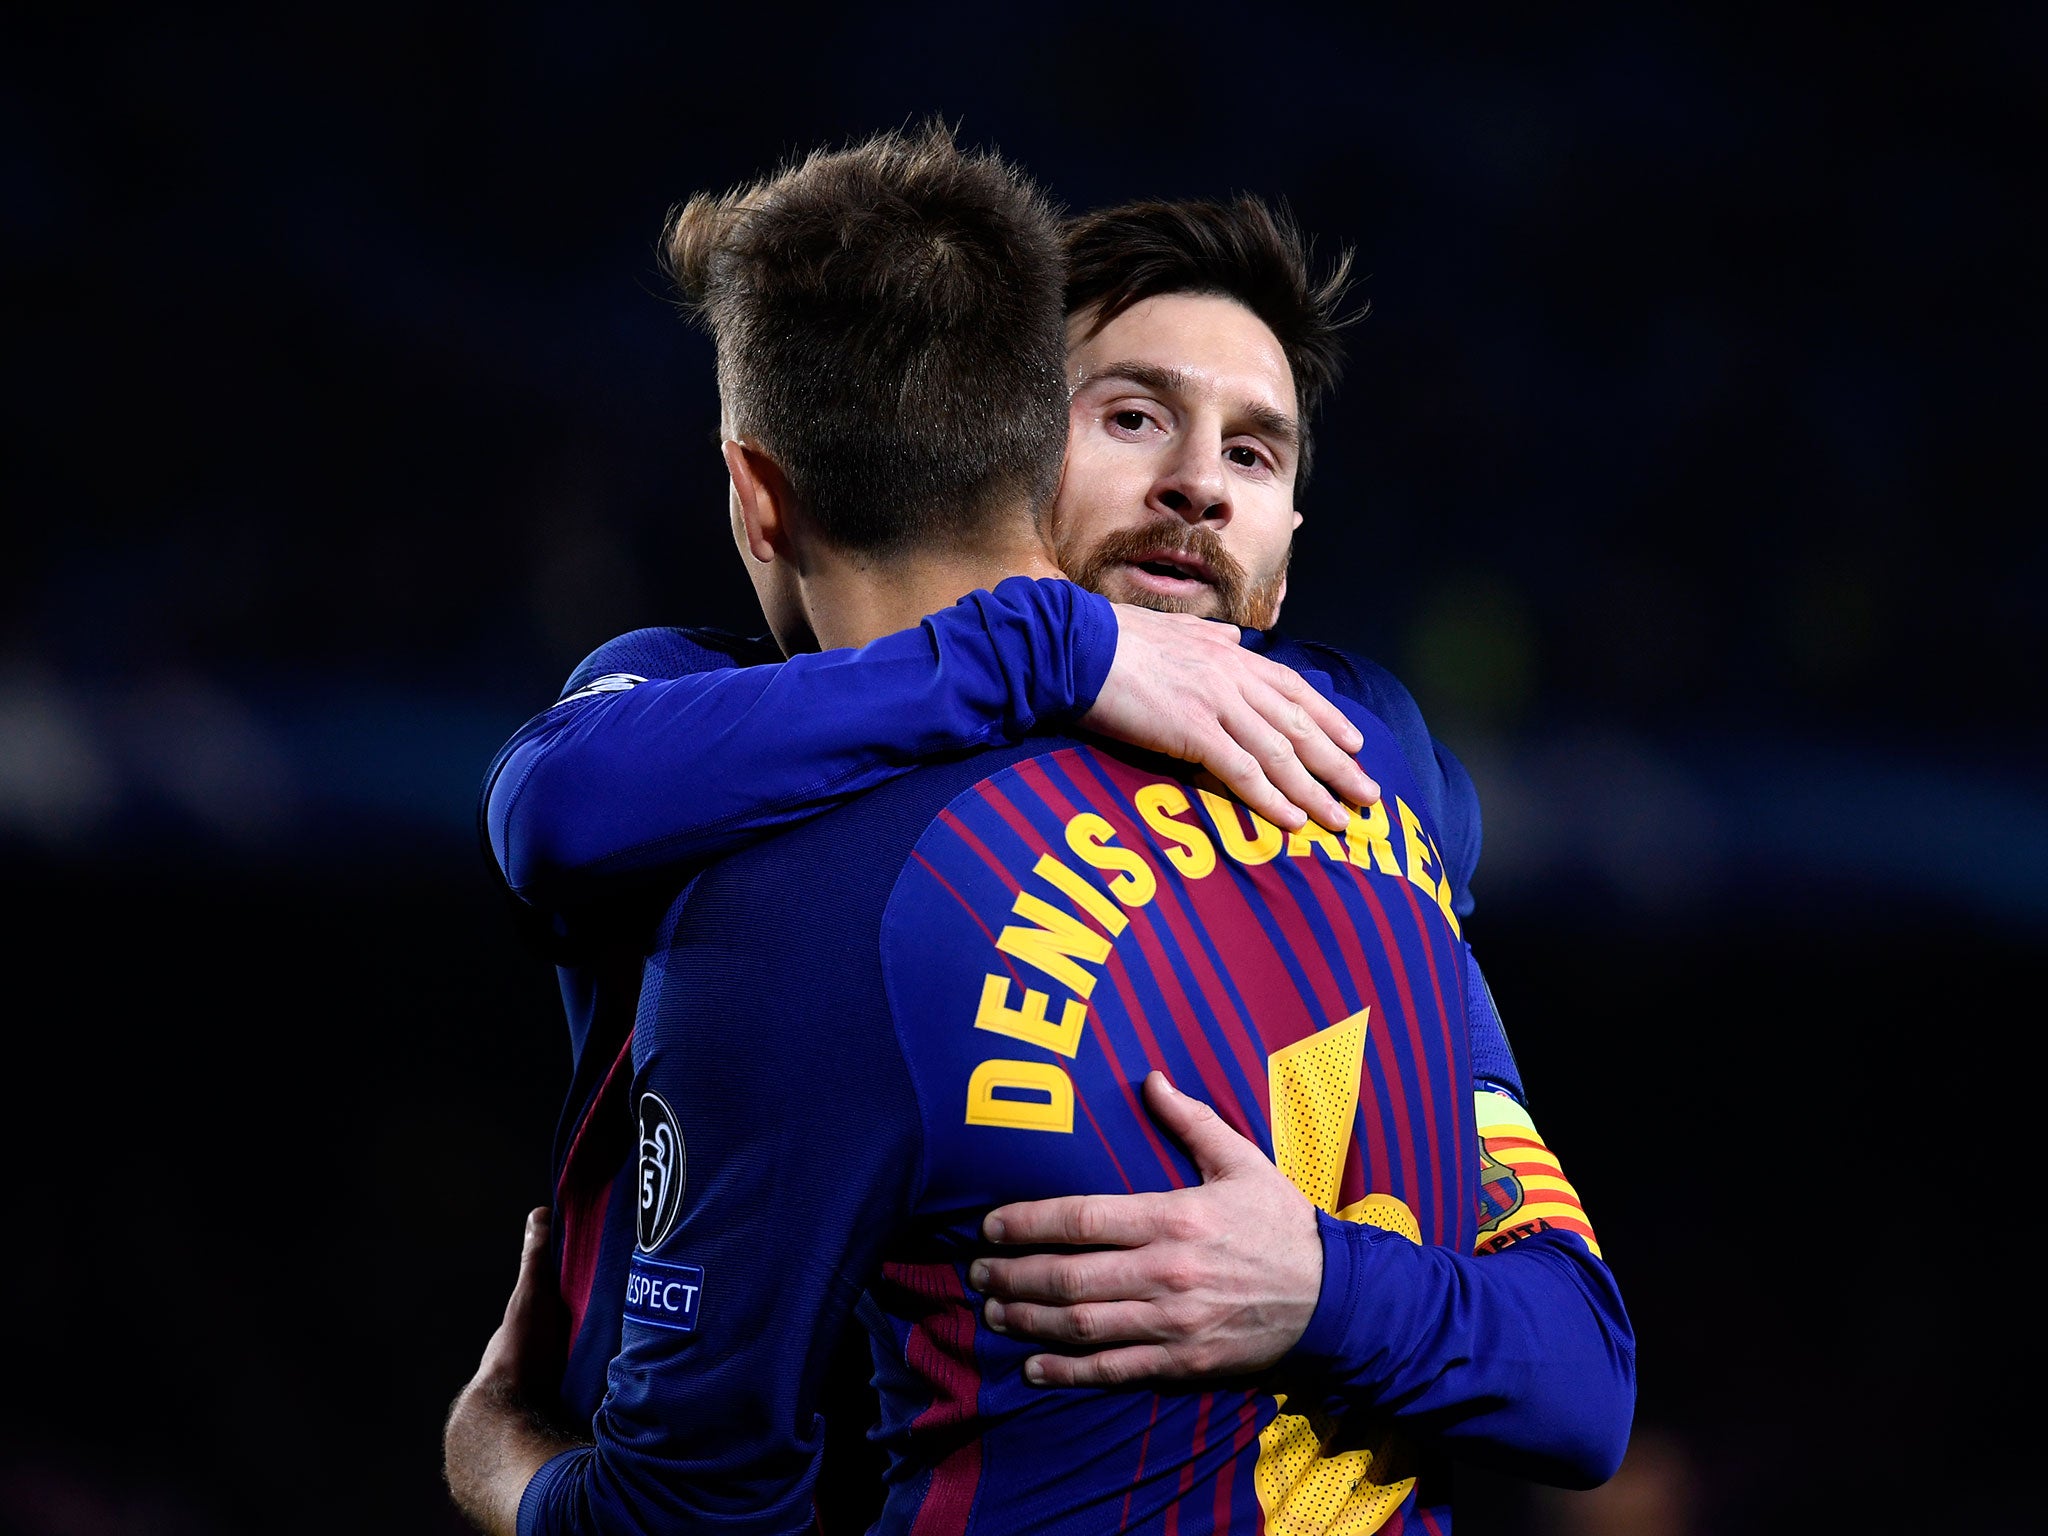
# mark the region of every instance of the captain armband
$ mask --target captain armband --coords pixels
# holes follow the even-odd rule
[[[1492,1254],[1545,1230],[1561,1230],[1577,1234],[1597,1258],[1602,1251],[1577,1194],[1523,1106],[1502,1092],[1475,1092],[1476,1119],[1482,1156],[1476,1253]]]

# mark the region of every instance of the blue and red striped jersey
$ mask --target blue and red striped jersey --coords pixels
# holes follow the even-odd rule
[[[573,1341],[561,1394],[572,1421],[586,1424],[596,1409],[619,1337],[619,1301],[632,1242],[628,1038],[639,994],[642,958],[669,889],[711,855],[765,836],[906,772],[922,757],[996,742],[1075,714],[1093,698],[1114,647],[1115,623],[1106,601],[1064,583],[1014,578],[860,651],[801,657],[779,666],[769,643],[703,630],[638,630],[603,645],[570,674],[560,703],[525,725],[492,763],[479,819],[507,881],[530,902],[529,915],[551,925],[571,1039],[573,1077],[554,1151],[555,1244]],[[1458,917],[1471,914],[1470,877],[1479,853],[1479,805],[1462,765],[1430,735],[1406,689],[1376,664],[1318,644],[1247,632],[1244,643],[1302,671],[1327,692],[1362,704],[1392,731],[1442,839]],[[1474,1073],[1520,1092],[1511,1053],[1482,979],[1466,957]]]
[[[1030,1343],[987,1333],[954,1269],[978,1248],[979,1217],[992,1202],[1077,1191],[1133,1192],[1181,1187],[1195,1174],[1142,1108],[1137,1085],[1157,1067],[1269,1152],[1326,1211],[1352,1211],[1371,1197],[1406,1210],[1425,1241],[1463,1251],[1471,1245],[1474,1148],[1460,942],[1441,882],[1437,838],[1414,809],[1417,788],[1382,729],[1368,768],[1387,772],[1385,809],[1356,819],[1349,835],[1280,832],[1225,796],[1094,750],[1070,748],[1014,764],[953,801],[919,840],[884,915],[883,967],[925,1129],[919,1213],[953,1252],[918,1265],[885,1264],[875,1298],[893,1326],[877,1357],[887,1444],[901,1457],[916,1454],[919,1421],[962,1401],[954,1360],[919,1369],[918,1335],[973,1337],[975,1439],[938,1462],[925,1498],[969,1504],[985,1478],[990,1515],[958,1529],[1019,1530],[1066,1521],[1109,1529],[1254,1532],[1277,1515],[1300,1477],[1298,1435],[1275,1392],[1254,1386],[1170,1394],[1044,1393],[1021,1380]]]
[[[1472,1259],[1481,1183],[1467,1030],[1469,964],[1431,799],[1384,723],[1354,710],[1386,801],[1339,833],[1284,833],[1166,766],[1053,739],[919,770],[710,868],[675,902],[647,970],[629,1062],[639,1145],[620,1346],[593,1423],[598,1445],[551,1461],[527,1489],[521,1531],[651,1531],[711,1523],[740,1532],[802,1529],[822,1442],[817,1386],[837,1327],[857,1308],[872,1333],[890,1467],[882,1529],[926,1536],[1050,1529],[1217,1531],[1448,1528],[1444,1448],[1468,1422],[1479,1440],[1528,1441],[1555,1403],[1507,1384],[1550,1359],[1566,1399],[1633,1347],[1603,1269],[1574,1238],[1543,1232],[1484,1260]],[[983,1212],[1003,1201],[1079,1192],[1169,1189],[1195,1175],[1141,1109],[1137,1084],[1157,1065],[1267,1150],[1325,1211],[1325,1295],[1297,1360],[1275,1380],[1163,1392],[1040,1392],[1020,1378],[1026,1347],[985,1330],[965,1276]]]

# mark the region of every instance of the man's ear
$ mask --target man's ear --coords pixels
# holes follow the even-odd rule
[[[774,460],[756,446],[728,438],[721,442],[721,452],[730,477],[741,520],[746,547],[756,560],[764,564],[790,556],[788,516],[790,503],[786,478]]]
[[[1051,498],[1046,502],[1041,516],[1037,522],[1037,532],[1044,551],[1054,565],[1058,565],[1057,554],[1058,543],[1055,521],[1068,467],[1068,457],[1063,453],[1060,470]]]
[[[1291,528],[1297,531],[1303,521],[1303,514],[1297,509],[1292,512]]]

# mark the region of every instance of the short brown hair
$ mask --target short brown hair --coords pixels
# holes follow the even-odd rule
[[[1341,329],[1365,315],[1365,306],[1346,314],[1341,307],[1350,287],[1351,249],[1344,249],[1320,280],[1311,276],[1312,249],[1284,202],[1277,209],[1246,193],[1226,202],[1143,200],[1097,211],[1070,220],[1065,235],[1068,264],[1065,304],[1069,315],[1092,310],[1091,335],[1135,304],[1157,295],[1179,293],[1223,296],[1240,302],[1273,331],[1289,364],[1297,394],[1302,435],[1296,485],[1306,482],[1310,465],[1310,420],[1342,372]]]
[[[1024,174],[992,152],[963,153],[946,124],[934,120],[911,132],[886,132],[839,151],[820,150],[764,179],[719,196],[700,194],[670,215],[663,241],[666,264],[692,312],[716,340],[721,392],[735,428],[757,441],[788,475],[792,493],[831,541],[843,548],[889,554],[923,541],[971,538],[993,512],[1022,499],[1040,514],[1056,490],[1067,428],[1061,289],[1064,268],[1057,213]]]

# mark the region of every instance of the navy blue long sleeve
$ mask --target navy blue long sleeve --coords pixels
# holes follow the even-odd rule
[[[1367,1410],[1392,1413],[1465,1457],[1556,1486],[1591,1487],[1614,1475],[1626,1446],[1635,1397],[1635,1338],[1612,1275],[1574,1233],[1543,1231],[1495,1254],[1472,1256],[1417,1244],[1396,1233],[1319,1214],[1325,1266],[1323,1294],[1309,1328],[1286,1362],[1302,1407],[1337,1414]]]
[[[608,879],[707,859],[829,808],[935,757],[1017,740],[1037,728],[1069,722],[1091,706],[1115,658],[1116,620],[1110,603],[1065,581],[1010,578],[904,630],[859,648],[800,655],[779,664],[733,667],[649,680],[624,668],[597,679],[589,663],[577,670],[569,697],[525,726],[499,757],[486,790],[485,827],[493,854],[513,891],[535,905],[557,910],[574,907]]]

